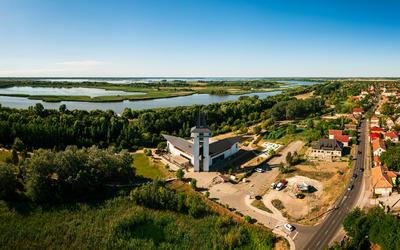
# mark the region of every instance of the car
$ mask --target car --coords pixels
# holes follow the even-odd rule
[[[276,190],[280,191],[281,190],[283,189],[283,185],[280,181],[276,186]]]
[[[300,193],[299,193],[294,196],[298,199],[302,199],[306,196],[304,194]]]
[[[276,183],[272,183],[271,185],[271,189],[275,189],[277,185]]]
[[[353,184],[352,184],[348,187],[348,191],[351,191],[353,188]]]
[[[261,168],[256,168],[256,170],[255,171],[259,173],[261,173],[266,172]]]
[[[289,231],[291,232],[295,230],[295,227],[292,225],[288,223],[286,223],[285,225],[284,223],[284,228]]]
[[[361,154],[361,151],[358,151],[358,154]]]

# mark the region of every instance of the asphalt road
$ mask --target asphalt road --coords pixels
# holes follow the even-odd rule
[[[345,216],[353,207],[356,203],[362,191],[362,182],[363,172],[359,170],[364,167],[364,163],[365,151],[367,143],[366,138],[366,124],[365,119],[361,121],[360,132],[360,143],[359,143],[357,156],[353,170],[357,174],[357,178],[354,180],[350,180],[349,186],[354,187],[350,190],[346,190],[338,201],[333,210],[327,216],[321,224],[312,228],[299,228],[300,233],[307,234],[314,232],[310,240],[303,246],[296,244],[296,248],[299,249],[314,250],[325,249],[335,236],[341,227]]]

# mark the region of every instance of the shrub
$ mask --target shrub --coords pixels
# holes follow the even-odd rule
[[[279,210],[283,210],[285,208],[281,200],[277,199],[275,199],[271,201],[272,205]]]
[[[197,180],[196,179],[192,179],[190,182],[191,187],[195,190],[197,189]]]
[[[176,173],[176,176],[178,180],[182,180],[184,178],[184,174],[185,174],[183,170],[184,169],[179,168]]]
[[[250,216],[246,215],[245,217],[244,215],[244,221],[248,223],[249,223],[253,220],[252,219]]]
[[[10,164],[2,162],[0,162],[0,199],[12,199],[15,194],[17,187],[17,183],[18,185],[17,179],[16,170],[14,166]]]

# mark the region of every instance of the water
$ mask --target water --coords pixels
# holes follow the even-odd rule
[[[140,92],[129,92],[113,90],[109,90],[93,88],[85,88],[81,87],[69,88],[62,88],[40,87],[11,87],[9,88],[0,88],[0,94],[19,94],[30,95],[35,96],[33,95],[66,96],[88,96],[92,97],[103,96],[108,96],[129,95],[142,95],[146,93]]]
[[[262,99],[268,96],[278,95],[281,91],[254,93],[239,95],[228,95],[220,96],[205,94],[195,94],[187,96],[168,98],[164,98],[149,100],[133,101],[93,103],[91,102],[76,102],[66,101],[55,103],[49,103],[38,100],[32,100],[22,97],[18,97],[0,96],[0,105],[15,108],[23,108],[25,109],[38,103],[42,103],[45,108],[50,109],[57,109],[61,104],[65,104],[69,110],[77,109],[86,110],[112,110],[117,113],[121,113],[125,108],[129,108],[137,110],[146,109],[166,107],[187,106],[194,105],[209,104],[227,101],[237,100],[241,96],[252,96],[257,95]],[[0,89],[0,93],[6,93],[3,91],[10,91],[14,94],[47,95],[87,95],[91,97],[109,95],[125,95],[144,94],[139,92],[110,91],[101,89],[83,88],[44,88],[22,87],[11,87],[13,88]],[[264,79],[262,78],[89,78],[85,79],[81,78],[67,78],[63,79],[59,78],[54,78],[50,79],[41,79],[52,81],[75,81],[79,82],[86,81],[106,81],[112,83],[120,83],[124,80],[124,83],[135,81],[184,80],[219,80]],[[288,87],[317,84],[321,82],[313,82],[290,80],[278,80],[278,82],[289,83]]]
[[[155,108],[168,107],[185,106],[216,103],[220,102],[237,100],[241,96],[252,96],[256,95],[263,99],[268,96],[276,95],[281,93],[281,91],[274,91],[270,92],[255,93],[240,95],[228,95],[220,96],[205,94],[195,94],[187,96],[183,96],[170,98],[163,98],[151,100],[132,101],[114,102],[104,102],[100,103],[96,102],[77,102],[65,101],[54,103],[45,102],[38,100],[32,100],[22,97],[18,97],[0,96],[0,104],[3,106],[15,108],[21,108],[25,109],[38,103],[42,103],[46,109],[58,109],[61,104],[65,104],[69,110],[77,109],[84,110],[94,110],[98,109],[103,110],[112,110],[117,113],[122,113],[125,108],[129,108],[137,110]]]

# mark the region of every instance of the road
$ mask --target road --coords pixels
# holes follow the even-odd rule
[[[320,225],[310,228],[299,228],[300,234],[306,235],[312,233],[314,233],[310,240],[306,243],[304,247],[300,246],[296,242],[296,249],[317,250],[326,248],[341,228],[344,219],[347,213],[353,208],[362,192],[362,184],[363,172],[359,170],[364,167],[364,159],[366,150],[366,146],[368,146],[367,135],[368,128],[367,128],[365,119],[361,121],[360,132],[360,142],[358,146],[358,153],[353,170],[358,176],[354,181],[350,181],[349,185],[354,187],[350,190],[346,190],[336,204],[334,209],[325,219]]]

